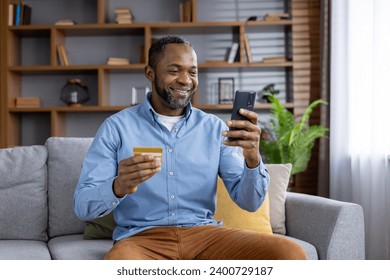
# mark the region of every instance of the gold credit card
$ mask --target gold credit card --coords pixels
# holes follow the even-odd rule
[[[163,151],[162,147],[143,147],[139,146],[141,147],[133,147],[133,151],[134,155],[152,155],[156,157],[156,158],[160,158],[160,159],[162,163],[162,151]]]

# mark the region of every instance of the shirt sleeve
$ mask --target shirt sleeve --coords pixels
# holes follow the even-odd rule
[[[232,200],[242,209],[252,212],[256,211],[262,204],[268,191],[270,179],[268,171],[262,161],[256,168],[248,168],[243,157],[241,148],[235,147],[228,147],[226,146],[221,149],[220,171],[219,173]]]
[[[119,203],[122,198],[118,199],[113,192],[112,184],[117,174],[117,168],[118,164],[116,148],[118,144],[117,135],[111,127],[108,121],[105,121],[99,129],[85,158],[78,183],[74,195],[74,210],[77,216],[82,220],[90,220],[110,213]]]

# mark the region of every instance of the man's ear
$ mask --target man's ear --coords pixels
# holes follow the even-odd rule
[[[153,69],[148,65],[146,66],[145,67],[145,75],[147,79],[151,82],[153,82],[155,78],[155,73]]]

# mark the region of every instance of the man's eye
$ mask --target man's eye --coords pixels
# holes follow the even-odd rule
[[[197,76],[198,73],[195,71],[189,73],[191,74],[189,75],[193,76]]]

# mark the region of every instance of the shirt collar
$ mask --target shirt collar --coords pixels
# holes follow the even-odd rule
[[[147,118],[151,121],[153,125],[156,123],[158,118],[157,113],[152,106],[150,102],[152,92],[149,92],[146,97],[143,103],[142,102],[143,109]],[[186,122],[188,122],[190,115],[191,117],[192,109],[192,105],[190,101],[189,103],[184,109],[184,117]]]

